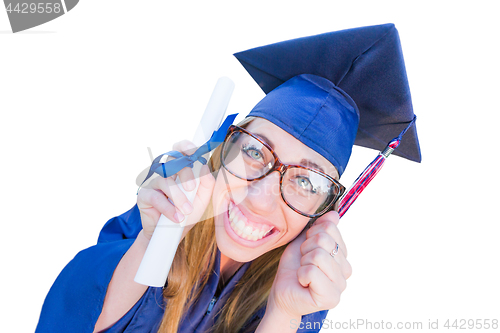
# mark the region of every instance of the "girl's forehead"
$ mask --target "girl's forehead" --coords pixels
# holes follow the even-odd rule
[[[327,174],[338,180],[338,173],[335,167],[325,158],[320,154],[309,147],[275,124],[263,118],[256,118],[245,128],[250,132],[258,136],[271,146],[282,162],[286,164],[295,164],[307,166],[322,170]]]

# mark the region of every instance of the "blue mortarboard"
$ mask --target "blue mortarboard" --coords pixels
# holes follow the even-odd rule
[[[409,87],[398,33],[393,23],[327,33],[286,41],[236,53],[236,57],[267,95],[255,107],[248,116],[262,117],[274,123],[329,160],[337,169],[340,175],[344,172],[354,144],[383,151],[389,141],[403,131],[414,118]],[[413,123],[406,132],[404,139],[394,153],[410,160],[420,162],[421,158],[415,124]]]

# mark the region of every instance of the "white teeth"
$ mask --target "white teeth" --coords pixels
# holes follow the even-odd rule
[[[262,238],[262,236],[264,232],[265,231],[260,231],[255,229],[255,230],[252,231],[251,236],[251,240],[255,241],[261,238]]]
[[[235,231],[236,234],[242,238],[249,240],[255,241],[261,239],[267,235],[275,227],[271,227],[268,231],[255,229],[251,226],[246,224],[246,218],[242,216],[237,216],[237,211],[234,204],[230,203],[228,208],[229,212],[229,220],[231,228]]]
[[[241,220],[237,219],[237,221],[235,223],[237,228],[240,229],[241,229],[242,232],[245,228],[245,223]]]
[[[252,227],[248,226],[246,226],[243,231],[244,234],[249,235],[252,233],[253,229]]]

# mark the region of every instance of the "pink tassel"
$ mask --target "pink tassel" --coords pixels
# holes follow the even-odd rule
[[[416,119],[416,115],[404,130],[400,133],[398,137],[394,138],[386,147],[368,166],[358,177],[351,187],[341,199],[339,204],[339,208],[338,212],[340,217],[344,215],[360,194],[378,173],[391,153],[398,147],[401,141],[402,137],[415,121]]]
[[[397,138],[392,140],[389,144],[367,167],[358,177],[351,187],[342,198],[340,202],[338,213],[341,218],[347,211],[361,193],[371,181],[378,173],[384,164],[387,157],[391,154],[394,149],[398,147],[401,139]]]

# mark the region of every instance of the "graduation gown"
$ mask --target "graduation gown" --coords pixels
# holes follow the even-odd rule
[[[142,227],[138,206],[134,206],[131,210],[108,221],[100,233],[97,244],[78,253],[75,257],[62,271],[51,288],[43,305],[36,333],[79,332],[91,333],[101,312],[107,288],[113,273],[120,260],[132,244]],[[216,294],[220,273],[220,251],[218,250],[214,269],[200,296],[183,317],[179,327],[179,332],[205,332],[215,324],[218,313],[236,285],[251,263],[246,263],[233,275],[218,296]],[[139,301],[119,320],[113,326],[101,332],[112,333],[133,332],[142,333],[157,332],[164,312],[165,304],[162,294],[162,288],[149,287]],[[297,332],[319,332],[322,322],[329,311],[325,310],[303,316],[302,323],[291,323],[291,327],[298,327]],[[250,320],[247,324],[264,316],[265,308],[261,308]]]

